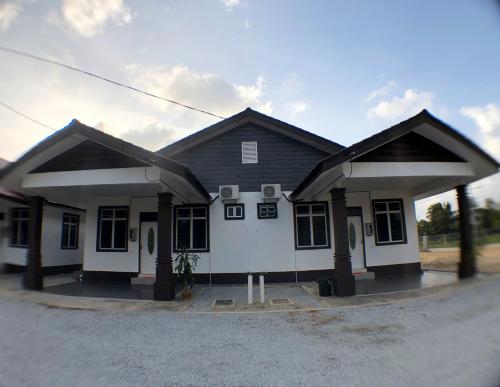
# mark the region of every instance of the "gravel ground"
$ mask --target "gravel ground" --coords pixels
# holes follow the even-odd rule
[[[466,283],[450,292],[439,292],[434,296],[374,307],[340,308],[318,312],[296,312],[236,314],[202,314],[155,311],[151,312],[109,312],[64,310],[0,298],[0,386],[73,386],[182,385],[283,385],[458,386],[498,386],[500,381],[500,278]]]
[[[430,269],[452,271],[458,271],[458,265],[460,258],[460,248],[440,248],[427,252],[420,252],[420,256],[422,261],[422,265],[424,269]],[[477,258],[477,267],[480,272],[489,273],[500,273],[500,243],[496,243],[480,247],[480,252]]]

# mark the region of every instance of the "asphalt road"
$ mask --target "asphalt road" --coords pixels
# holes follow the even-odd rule
[[[129,313],[68,310],[53,308],[0,298],[0,386],[44,386],[215,385],[290,386],[295,385],[428,386],[500,386],[500,278],[466,284],[452,291],[390,305],[354,308],[344,308],[318,312],[240,314],[192,314],[162,311]]]

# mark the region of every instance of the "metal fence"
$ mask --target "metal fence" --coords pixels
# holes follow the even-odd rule
[[[420,251],[427,251],[440,248],[451,248],[460,247],[460,233],[449,233],[447,234],[419,236],[419,247]],[[495,243],[500,243],[500,229],[477,230],[477,228],[474,232],[474,242],[483,245]]]

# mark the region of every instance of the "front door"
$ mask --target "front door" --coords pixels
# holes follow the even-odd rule
[[[364,248],[364,244],[363,225],[361,213],[361,209],[359,209],[359,214],[357,207],[352,209],[348,209],[348,215],[347,219],[348,227],[348,235],[352,266],[353,272],[357,269],[365,269]]]
[[[142,221],[140,225],[141,229],[140,234],[141,234],[140,247],[140,268],[141,274],[156,274],[157,244],[157,221]]]

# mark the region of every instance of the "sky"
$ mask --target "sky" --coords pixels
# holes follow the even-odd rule
[[[384,1],[206,0],[161,1],[145,0],[0,0],[0,45],[56,60],[226,117],[250,107],[347,146],[410,117],[424,108],[451,125],[500,160],[500,2],[492,0],[415,1],[391,0]],[[75,118],[86,124],[154,151],[170,143],[216,122],[216,118],[153,99],[65,69],[0,51],[0,101],[54,128],[62,128]],[[12,161],[52,132],[48,129],[37,125],[0,106],[0,157]],[[500,177],[496,176],[472,184],[470,192],[479,204],[487,197],[499,199]],[[424,218],[427,205],[437,201],[450,201],[456,209],[455,192],[450,192],[417,202],[417,218]]]

